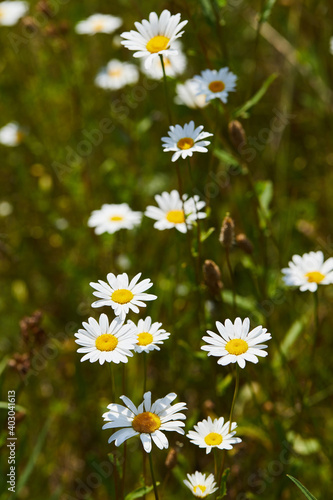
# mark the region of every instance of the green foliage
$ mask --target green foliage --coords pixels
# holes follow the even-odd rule
[[[316,500],[316,498],[306,489],[304,485],[300,484],[302,483],[292,476],[287,474],[287,478],[288,476],[297,486],[304,495],[308,500]]]

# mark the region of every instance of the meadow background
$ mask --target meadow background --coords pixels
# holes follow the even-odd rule
[[[17,420],[17,493],[10,496],[7,490],[6,405],[1,405],[1,498],[47,500],[114,498],[114,473],[103,474],[102,467],[116,449],[106,443],[110,433],[102,430],[102,413],[111,401],[109,367],[80,361],[73,335],[90,316],[98,317],[102,310],[93,310],[90,281],[104,280],[108,272],[135,274],[141,272],[155,284],[151,291],[159,297],[139,314],[160,322],[171,335],[158,352],[149,353],[148,387],[156,398],[175,391],[179,401],[187,401],[187,430],[208,414],[228,417],[233,392],[232,367],[220,367],[200,349],[202,335],[216,322],[235,318],[225,252],[218,240],[222,220],[228,211],[234,220],[237,233],[245,233],[255,247],[250,255],[235,246],[231,253],[237,296],[237,315],[251,318],[251,327],[261,323],[272,334],[267,357],[241,371],[240,391],[234,414],[243,442],[226,455],[230,471],[227,498],[231,500],[305,498],[285,474],[296,476],[319,499],[331,499],[333,450],[332,285],[319,290],[319,334],[312,349],[314,330],[313,295],[284,287],[280,273],[293,255],[321,249],[327,258],[333,255],[332,216],[333,205],[332,94],[333,58],[328,49],[332,34],[333,5],[327,1],[294,1],[188,0],[164,2],[52,0],[48,16],[41,7],[47,2],[30,2],[29,14],[12,28],[0,27],[0,127],[17,120],[29,132],[20,146],[11,149],[1,145],[0,243],[1,295],[1,400],[6,403],[8,390],[16,390],[19,414]],[[73,31],[76,23],[96,12],[120,16],[125,21],[116,34],[127,31],[153,11],[160,13],[164,7],[190,21],[181,40],[189,62],[180,82],[206,69],[227,66],[238,76],[237,92],[230,94],[224,113],[214,102],[201,111],[174,104],[176,79],[167,79],[174,123],[184,124],[192,119],[215,136],[208,153],[193,155],[193,185],[185,162],[179,161],[186,193],[196,193],[207,202],[209,215],[202,225],[202,231],[214,230],[201,245],[201,260],[213,259],[221,269],[223,285],[222,299],[211,295],[201,275],[197,284],[186,236],[174,231],[157,231],[147,217],[137,229],[98,236],[86,225],[91,212],[105,203],[128,203],[134,211],[156,204],[153,195],[178,188],[176,171],[170,153],[163,153],[160,139],[168,130],[163,84],[141,76],[139,83],[110,93],[93,85],[96,72],[112,58],[136,64],[131,52],[119,45],[115,35],[80,36]],[[157,478],[166,485],[163,500],[193,497],[181,483],[188,472],[199,470],[213,472],[212,456],[190,444],[186,437],[169,434],[170,444],[178,443],[178,465],[169,471],[164,464],[167,452],[154,449]],[[140,486],[142,467],[141,445],[134,437],[128,444],[130,452],[127,466],[126,493]],[[127,395],[138,404],[142,400],[143,360],[137,355],[126,365]],[[228,121],[237,117],[247,134],[247,147],[235,148],[228,133]],[[27,353],[27,331],[32,354],[30,370],[24,376],[11,366],[15,353]],[[274,73],[276,77],[255,105],[241,109]],[[20,321],[38,310],[43,314],[38,327]],[[116,381],[121,395],[122,366],[116,366]],[[192,251],[196,251],[195,231],[191,231]]]

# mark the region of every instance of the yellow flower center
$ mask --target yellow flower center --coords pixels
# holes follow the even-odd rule
[[[104,28],[104,23],[100,21],[97,21],[93,26],[93,28],[95,32],[99,32],[103,30]]]
[[[110,219],[110,221],[116,221],[114,222],[121,221],[124,219],[122,216],[121,216],[111,216]]]
[[[133,299],[134,295],[133,294],[130,290],[124,289],[118,289],[113,292],[111,298],[114,302],[116,302],[120,304],[125,304],[129,302]]]
[[[232,339],[226,344],[225,349],[230,353],[228,354],[239,355],[245,353],[249,348],[248,344],[245,340],[241,339]]]
[[[138,340],[137,345],[144,346],[146,346],[152,343],[153,341],[153,335],[148,332],[142,332],[138,334]]]
[[[167,220],[172,223],[177,224],[184,223],[185,221],[184,211],[182,210],[172,210],[168,212],[167,211],[166,218]]]
[[[110,334],[103,334],[98,337],[97,337],[95,342],[96,348],[100,351],[112,351],[116,348],[118,344],[118,340],[114,335]]]
[[[146,48],[149,52],[153,53],[157,53],[163,50],[167,49],[170,41],[170,39],[164,36],[159,35],[150,39],[146,46]]]
[[[323,274],[317,271],[313,271],[305,274],[305,276],[310,283],[315,283],[319,284],[325,277]]]
[[[225,88],[225,84],[221,81],[212,81],[208,86],[209,90],[214,93],[220,92],[224,90]]]
[[[156,431],[161,425],[161,421],[158,415],[151,412],[145,412],[139,414],[135,416],[132,422],[132,426],[135,431],[141,433],[152,433]]]
[[[177,147],[183,150],[186,150],[192,148],[194,144],[194,140],[191,138],[186,137],[181,139],[180,139],[177,144]]]
[[[122,74],[122,70],[120,69],[111,69],[108,71],[108,75],[111,77],[117,78],[118,77]]]
[[[198,488],[199,489],[200,489],[203,494],[206,490],[207,489],[206,486],[202,485],[196,485],[198,486],[194,486],[193,489],[193,493],[195,494]]]
[[[210,433],[204,438],[205,443],[209,446],[217,446],[221,444],[223,440],[223,439],[222,435],[214,432]]]

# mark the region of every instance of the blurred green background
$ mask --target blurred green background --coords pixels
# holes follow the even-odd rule
[[[268,328],[273,337],[265,359],[241,371],[241,388],[234,415],[243,443],[228,453],[227,464],[230,468],[227,498],[231,500],[304,498],[285,474],[296,476],[318,498],[331,498],[333,426],[332,405],[332,287],[322,287],[319,296],[320,329],[314,353],[310,351],[314,332],[313,295],[284,288],[280,271],[295,253],[322,250],[327,258],[332,255],[333,163],[332,136],[332,94],[333,58],[328,49],[332,31],[333,5],[326,1],[177,1],[163,2],[54,0],[49,2],[30,2],[29,14],[14,27],[0,27],[0,127],[15,120],[28,131],[18,148],[0,146],[1,164],[0,227],[1,311],[1,388],[2,500],[8,498],[50,500],[115,498],[114,475],[107,466],[109,454],[116,450],[106,443],[110,434],[102,429],[102,414],[110,401],[110,367],[80,362],[73,335],[90,316],[98,317],[101,311],[90,308],[93,298],[89,281],[104,280],[108,272],[138,274],[153,281],[152,292],[159,296],[139,316],[150,316],[172,334],[160,350],[149,354],[148,386],[155,399],[173,391],[188,405],[187,429],[209,414],[228,417],[233,392],[232,369],[219,367],[200,350],[202,336],[217,320],[234,319],[230,280],[218,234],[226,211],[231,213],[238,233],[245,233],[255,246],[252,256],[235,247],[231,255],[238,298],[238,314]],[[186,72],[179,80],[167,79],[174,123],[193,121],[215,135],[209,154],[193,156],[194,188],[185,162],[180,163],[185,193],[197,193],[209,206],[209,215],[201,230],[216,229],[202,244],[202,259],[213,259],[221,268],[224,286],[223,301],[212,297],[202,281],[196,285],[186,237],[173,230],[160,232],[147,217],[136,230],[98,236],[86,224],[91,212],[105,203],[128,203],[134,211],[156,204],[153,195],[178,188],[176,171],[170,153],[163,153],[160,139],[168,130],[163,84],[141,76],[138,85],[107,93],[93,84],[96,73],[112,58],[137,64],[130,51],[120,46],[118,37],[154,10],[160,13],[164,7],[190,21],[181,40],[188,59]],[[218,69],[226,65],[238,76],[237,87],[223,111],[214,102],[205,109],[193,110],[174,104],[175,85],[209,67]],[[196,470],[213,472],[212,457],[191,445],[185,437],[169,434],[171,444],[179,443],[178,465],[169,472],[164,464],[167,452],[154,449],[158,481],[165,482],[164,499],[192,498],[181,481]],[[17,390],[17,493],[7,496],[7,390]],[[124,25],[114,34],[77,35],[74,24],[96,12],[121,16]],[[136,354],[125,367],[128,396],[138,405],[142,399],[143,360]],[[126,493],[141,485],[142,457],[139,441],[130,440],[126,480]],[[234,149],[228,133],[228,122],[235,117],[242,123],[249,143],[240,152]],[[274,72],[278,75],[255,106],[236,114]],[[23,337],[28,334],[32,355],[28,374],[18,373],[18,355],[28,351]],[[20,325],[21,320],[38,310],[43,311],[40,325]],[[121,395],[122,366],[116,366],[116,381]],[[99,133],[106,118],[112,121],[112,131]],[[255,22],[267,18],[258,31]],[[259,211],[253,186],[261,205]]]

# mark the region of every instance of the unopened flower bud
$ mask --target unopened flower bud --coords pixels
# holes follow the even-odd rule
[[[248,254],[252,254],[253,252],[253,245],[252,243],[247,237],[244,233],[241,233],[236,236],[236,243],[238,247],[246,253]]]
[[[205,260],[203,267],[203,274],[205,282],[209,290],[214,296],[219,294],[223,287],[221,279],[221,273],[219,268],[215,262],[211,260]]]
[[[171,448],[166,458],[165,462],[165,466],[169,469],[171,470],[172,469],[177,465],[177,460],[178,452],[175,448]]]
[[[220,243],[224,246],[229,249],[231,248],[234,242],[234,222],[232,218],[227,214],[223,221],[219,238]]]
[[[242,125],[238,120],[232,120],[228,125],[228,130],[230,139],[235,149],[238,151],[240,147],[246,143],[247,139],[246,134]]]

